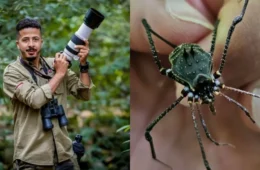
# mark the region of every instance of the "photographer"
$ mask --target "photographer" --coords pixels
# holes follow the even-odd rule
[[[41,25],[35,20],[26,18],[20,21],[16,26],[17,36],[16,44],[20,51],[20,55],[15,62],[8,65],[4,72],[4,91],[6,95],[11,98],[13,106],[14,120],[14,163],[15,169],[79,169],[76,159],[75,154],[72,149],[72,142],[68,135],[67,128],[66,108],[67,100],[67,95],[71,94],[78,99],[89,100],[90,94],[90,90],[93,86],[88,73],[88,67],[87,58],[89,50],[89,45],[87,39],[84,45],[79,45],[75,48],[79,49],[80,78],[77,77],[75,73],[68,68],[69,64],[65,56],[61,53],[56,53],[55,58],[45,58],[41,57],[42,38],[41,33]]]

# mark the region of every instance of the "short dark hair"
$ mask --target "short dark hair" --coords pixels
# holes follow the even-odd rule
[[[40,29],[41,32],[41,26],[39,22],[37,20],[29,18],[25,18],[25,19],[20,20],[16,26],[16,34],[18,38],[19,34],[19,31],[26,28],[35,28]]]

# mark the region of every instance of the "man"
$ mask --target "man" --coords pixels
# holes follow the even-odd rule
[[[60,169],[64,168],[71,169],[78,169],[77,163],[73,157],[75,155],[72,150],[72,142],[68,135],[66,124],[59,124],[59,118],[55,117],[51,118],[43,111],[43,107],[55,99],[59,100],[57,105],[61,105],[66,113],[67,94],[71,94],[79,99],[85,100],[89,100],[90,90],[93,85],[87,71],[88,67],[87,58],[89,50],[88,40],[85,41],[85,46],[79,45],[75,48],[79,49],[80,75],[79,79],[75,73],[68,69],[69,64],[62,52],[55,55],[55,59],[51,58],[46,58],[41,57],[41,49],[43,41],[41,35],[41,25],[35,20],[25,18],[18,23],[16,28],[17,34],[17,47],[20,51],[20,55],[16,61],[8,65],[4,72],[4,91],[12,100],[14,116],[14,161],[16,169],[55,169]],[[44,128],[43,121],[47,119],[51,121],[52,127],[48,129]]]

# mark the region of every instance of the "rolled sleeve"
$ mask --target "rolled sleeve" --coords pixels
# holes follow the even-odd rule
[[[96,86],[94,84],[92,81],[92,79],[89,86],[84,84],[83,83],[79,78],[78,85],[79,88],[90,89]]]
[[[51,99],[52,97],[52,93],[51,88],[49,84],[46,84],[40,87],[42,90],[44,94],[47,99]]]
[[[91,95],[91,91],[90,88],[91,90],[94,86],[95,88],[95,86],[92,81],[92,79],[89,86],[83,84],[81,80],[79,78],[78,85],[79,89],[78,87],[78,93],[80,96],[79,98],[83,100],[89,100]]]
[[[92,88],[95,87],[95,86],[92,81],[93,80],[89,80],[91,81],[89,86],[83,84],[82,82],[76,75],[73,71],[69,70],[67,76],[67,85],[69,93],[71,94],[78,99],[85,100],[89,100],[91,95],[91,93],[90,93]]]
[[[26,77],[18,71],[12,68],[7,68],[5,71],[3,79],[4,79],[3,86],[5,94],[9,97],[13,99],[17,99],[22,102],[31,107],[34,109],[39,109],[52,98],[51,92],[51,88],[49,84],[46,84],[40,87],[37,86],[31,83],[28,79],[28,77]]]

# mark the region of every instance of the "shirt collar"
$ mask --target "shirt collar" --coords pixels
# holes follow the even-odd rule
[[[41,56],[40,59],[39,70],[43,70],[43,63],[45,63],[41,60],[43,60]],[[26,60],[23,59],[24,62],[36,69],[38,69],[32,64],[33,63]],[[20,56],[18,56],[19,61],[22,57]]]

